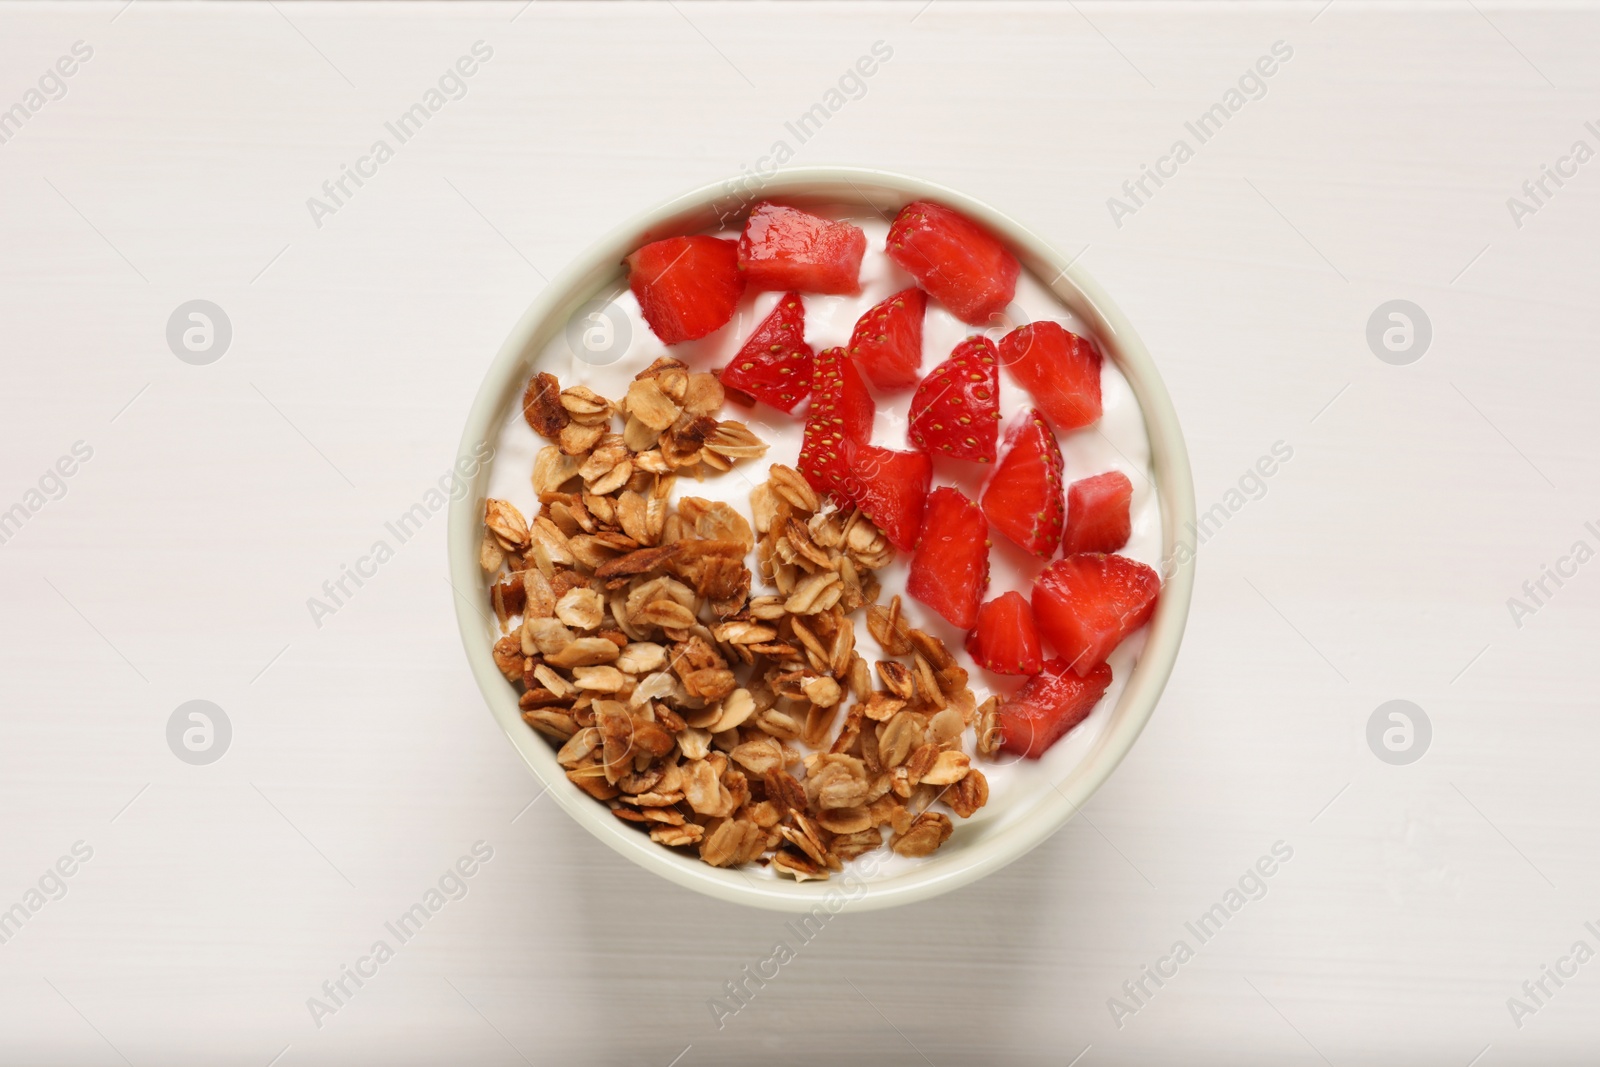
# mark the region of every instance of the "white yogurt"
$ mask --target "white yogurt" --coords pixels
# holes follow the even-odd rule
[[[563,388],[583,383],[609,399],[620,400],[636,374],[659,357],[669,355],[700,371],[724,367],[784,294],[773,292],[747,293],[730,322],[706,338],[667,347],[650,331],[631,292],[623,288],[610,303],[626,322],[627,343],[607,352],[603,367],[574,353],[560,334],[541,353],[536,366],[557,376]],[[1143,417],[1127,380],[1108,359],[1102,369],[1103,418],[1090,427],[1057,436],[1063,455],[1065,483],[1114,469],[1132,481],[1132,537],[1120,553],[1159,570],[1162,532]],[[1089,717],[1035,762],[999,752],[999,759],[975,758],[990,785],[990,802],[970,819],[956,819],[953,843],[1003,825],[1067,776],[1097,740],[1144,645],[1143,629],[1111,653],[1113,683]],[[861,267],[862,292],[856,296],[803,295],[806,340],[816,352],[847,344],[856,321],[871,306],[915,282],[884,253],[889,223],[876,215],[862,217],[856,207],[816,213],[853,222],[865,231],[868,248]],[[764,480],[769,463],[796,466],[803,434],[803,406],[794,417],[759,403],[749,410],[729,401],[721,417],[745,422],[770,448],[763,460],[742,462],[727,474],[709,472],[703,481],[680,476],[675,494],[729,502],[749,517],[749,490]],[[930,297],[923,327],[922,375],[944,360],[963,338],[984,332],[995,342],[1024,321],[1055,320],[1076,334],[1094,336],[1039,280],[1024,271],[1004,320],[984,329],[965,324]],[[879,573],[883,601],[900,592],[907,623],[941,638],[969,673],[976,700],[1014,693],[1026,679],[991,673],[976,666],[963,648],[965,633],[904,592],[910,553],[902,553]],[[544,446],[514,405],[501,428],[489,481],[489,496],[509,501],[531,517],[539,508],[529,477],[535,457]],[[985,600],[1014,589],[1026,596],[1045,563],[991,530],[991,577]],[[911,389],[886,394],[868,384],[877,405],[872,443],[893,449],[910,450],[907,428]],[[953,485],[976,501],[991,465],[935,456],[932,485]],[[1013,417],[1033,404],[1029,395],[1002,366],[1000,373],[1001,444]],[[887,878],[918,862],[893,855],[886,846],[873,856],[872,878]],[[857,649],[871,663],[883,656],[864,624],[857,622]],[[756,575],[752,595],[765,591]],[[970,730],[965,750],[975,751]],[[716,235],[737,238],[737,230]]]

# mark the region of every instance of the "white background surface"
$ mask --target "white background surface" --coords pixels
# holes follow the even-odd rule
[[[762,8],[707,5],[497,6],[140,3],[0,6],[0,107],[9,107],[77,39],[95,55],[0,153],[0,510],[81,439],[95,455],[0,551],[0,908],[80,839],[95,855],[0,953],[0,1063],[52,1064],[709,1063],[837,1058],[871,1064],[1026,1063],[1576,1063],[1600,1034],[1600,963],[1592,962],[1518,1029],[1505,1002],[1600,919],[1594,673],[1597,571],[1587,566],[1518,629],[1505,604],[1596,520],[1594,304],[1600,163],[1592,163],[1518,229],[1505,202],[1597,119],[1596,11],[1299,4],[1248,8],[934,4]],[[1075,823],[1013,868],[930,904],[836,919],[720,1032],[706,1002],[784,933],[782,916],[722,906],[659,882],[602,848],[544,800],[482,707],[458,647],[439,516],[320,630],[305,605],[445,471],[482,368],[544,279],[626,214],[753,162],[878,39],[895,55],[793,160],[883,165],[959,186],[1077,251],[1137,325],[1164,372],[1187,431],[1203,510],[1280,439],[1295,455],[1202,549],[1189,635],[1164,701],[1130,758]],[[481,38],[495,57],[339,214],[315,228],[304,203]],[[320,1030],[304,1003],[481,838],[495,859]],[[1143,209],[1116,228],[1104,203],[1280,39],[1295,56]],[[1115,1026],[1106,1004],[1279,839],[1295,856],[1139,1013]],[[194,297],[218,302],[234,324],[231,349],[210,367],[179,363],[163,338],[168,314]],[[1417,301],[1433,321],[1433,346],[1412,366],[1381,364],[1364,341],[1367,316],[1393,297]],[[164,740],[172,709],[195,697],[221,704],[234,724],[231,750],[208,768],[180,763]],[[1432,749],[1410,767],[1381,764],[1363,738],[1376,706],[1413,699],[1433,721]]]

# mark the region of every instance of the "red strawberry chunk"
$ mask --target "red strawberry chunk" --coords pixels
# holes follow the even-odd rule
[[[782,297],[773,311],[759,326],[732,360],[721,372],[720,379],[725,386],[743,391],[783,411],[792,413],[802,400],[811,395],[814,353],[804,338],[804,308],[798,294],[791,292]]]
[[[1021,267],[1013,254],[985,229],[951,209],[929,201],[916,201],[903,208],[896,217],[887,236],[886,250],[892,260],[915,277],[924,289],[964,322],[982,326],[1011,302]]]
[[[976,623],[979,605],[989,578],[987,524],[979,507],[956,488],[940,487],[927,496],[922,532],[909,567],[907,592],[962,629],[971,629]]]
[[[852,503],[849,480],[851,446],[867,444],[870,439],[875,405],[853,361],[842,348],[835,347],[815,357],[812,380],[812,400],[807,414],[798,466],[816,491],[831,493],[842,503]]]
[[[1093,343],[1068,331],[1057,322],[1041,321],[1019,327],[1001,340],[999,348],[1000,360],[1027,390],[1054,425],[1065,432],[1092,424],[1100,418],[1102,410],[1100,383],[1102,356]]]
[[[704,337],[730,321],[746,283],[738,264],[736,242],[702,235],[670,238],[645,245],[625,259],[629,269],[629,284],[640,305],[644,319],[662,342],[669,345]]]
[[[918,452],[904,452],[864,444],[849,446],[850,466],[848,481],[851,499],[885,535],[896,548],[906,551],[914,549],[921,526],[932,474],[930,457]]]
[[[1130,507],[1132,484],[1126,475],[1116,470],[1076,481],[1068,488],[1066,525],[1061,549],[1065,555],[1087,552],[1115,552],[1127,545],[1131,532]]]
[[[1036,760],[1056,741],[1087,717],[1104,694],[1113,679],[1110,667],[1102,662],[1082,677],[1072,670],[1066,659],[1058,657],[1045,663],[1040,673],[1025,684],[1014,697],[999,708],[997,717],[1003,738],[1001,748]]]
[[[859,273],[867,242],[862,229],[849,223],[831,221],[791,207],[764,201],[751,212],[738,245],[738,261],[753,290],[793,290],[829,294],[854,294],[860,291]]]
[[[909,435],[913,444],[924,452],[986,463],[994,462],[999,421],[999,383],[996,346],[984,336],[972,336],[959,343],[950,356],[923,379],[912,398],[909,416]]]
[[[1146,623],[1155,611],[1161,585],[1156,570],[1123,556],[1091,553],[1067,556],[1049,565],[1033,583],[1032,602],[1039,631],[1080,675],[1086,675],[1128,636]]]
[[[908,388],[917,383],[921,364],[923,323],[927,296],[921,289],[911,287],[893,295],[868,310],[856,323],[848,346],[850,354],[857,359],[864,374],[880,389],[889,390]]]
[[[999,674],[1032,675],[1040,670],[1043,660],[1032,610],[1026,598],[1020,592],[1010,591],[983,604],[979,609],[975,628],[967,635],[966,648],[978,665]]]
[[[982,492],[982,507],[990,522],[1009,539],[1026,550],[1047,560],[1053,555],[1061,537],[1063,521],[1063,460],[1054,432],[1038,411],[1030,408],[1009,430],[1003,455]]]

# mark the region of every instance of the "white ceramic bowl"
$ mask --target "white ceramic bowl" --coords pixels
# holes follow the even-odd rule
[[[452,501],[449,519],[449,565],[468,662],[496,721],[557,803],[602,842],[641,866],[678,884],[723,900],[781,911],[804,912],[816,908],[870,910],[926,899],[975,881],[1027,853],[1065,824],[1119,764],[1137,738],[1157,703],[1177,655],[1190,602],[1193,578],[1193,544],[1179,548],[1196,515],[1186,446],[1166,389],[1148,353],[1127,320],[1089,275],[1032,232],[984,203],[928,181],[867,168],[814,167],[782,171],[744,199],[774,198],[793,203],[868,204],[889,216],[912,199],[936,199],[977,220],[1008,244],[1026,268],[1087,323],[1130,384],[1144,414],[1163,529],[1164,586],[1143,650],[1110,718],[1087,753],[1055,786],[1012,798],[1004,817],[961,827],[940,850],[904,872],[843,888],[839,879],[801,883],[708,866],[694,856],[664,848],[568,782],[548,741],[523,723],[515,689],[498,670],[490,653],[497,635],[480,611],[461,602],[464,597],[486,606],[489,585],[477,562],[489,465],[480,466],[468,493]],[[649,241],[716,228],[737,214],[742,204],[725,183],[694,190],[640,215],[604,236],[538,295],[501,347],[472,405],[459,451],[469,458],[482,442],[495,443],[507,414],[518,409],[534,358],[586,300],[620,283],[623,257]]]

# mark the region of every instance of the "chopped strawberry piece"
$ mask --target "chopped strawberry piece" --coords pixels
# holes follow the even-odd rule
[[[816,491],[832,493],[844,504],[852,501],[848,479],[850,471],[850,446],[867,444],[870,439],[875,405],[853,361],[841,347],[823,351],[815,358],[812,379],[812,400],[807,414],[798,466]]]
[[[956,488],[940,487],[927,496],[922,529],[909,569],[906,591],[961,629],[971,629],[976,621],[980,602],[989,578],[987,524],[979,507]]]
[[[721,373],[720,380],[726,386],[743,391],[785,412],[792,413],[799,403],[811,394],[814,354],[804,338],[804,307],[797,293],[790,292],[782,297],[773,311],[760,325]]]
[[[860,291],[859,272],[867,241],[862,230],[851,223],[830,221],[792,207],[766,202],[752,210],[738,244],[738,261],[753,290],[793,290],[829,294],[854,294]]]
[[[929,453],[986,463],[994,462],[999,421],[999,383],[996,346],[984,336],[972,336],[959,343],[950,356],[923,379],[912,398],[909,415],[909,435],[915,447]]]
[[[1130,507],[1132,484],[1126,475],[1116,470],[1076,481],[1068,488],[1066,525],[1061,550],[1067,555],[1086,552],[1115,552],[1127,545],[1131,532]]]
[[[646,245],[627,257],[629,284],[640,305],[644,319],[662,342],[669,345],[704,337],[724,325],[732,317],[746,282],[738,267],[736,242],[707,236],[673,237]]]
[[[1037,674],[1042,664],[1040,641],[1031,608],[1026,598],[1020,592],[1010,591],[983,604],[979,609],[975,628],[967,635],[966,648],[978,665],[997,673],[1021,675]]]
[[[924,289],[965,323],[983,325],[1012,301],[1020,268],[1017,258],[989,232],[950,208],[928,201],[916,201],[903,208],[896,217],[887,236],[886,250],[892,260],[915,277]]]
[[[999,348],[1000,360],[1029,392],[1054,425],[1065,432],[1092,424],[1100,418],[1102,410],[1100,383],[1102,356],[1092,342],[1068,331],[1057,322],[1041,321],[1019,327],[1002,339]]]
[[[1042,671],[1026,683],[1011,700],[1000,706],[997,716],[1003,739],[1001,748],[1036,760],[1056,741],[1088,716],[1110,685],[1113,673],[1108,665],[1101,663],[1082,677],[1073,671],[1066,660],[1058,657],[1043,664]]]
[[[1039,631],[1080,675],[1085,675],[1102,662],[1126,637],[1147,622],[1156,608],[1161,582],[1154,569],[1123,556],[1089,553],[1067,556],[1047,566],[1033,584],[1032,603]]]
[[[838,362],[837,383],[834,402],[838,421],[846,438],[854,443],[865,444],[871,439],[875,414],[875,404],[854,360],[849,357],[842,348],[827,350],[834,354]]]
[[[1008,431],[1004,452],[982,493],[982,507],[989,520],[1002,534],[1026,550],[1047,560],[1054,554],[1061,536],[1063,521],[1063,459],[1054,433],[1037,409],[1029,409]]]
[[[851,355],[858,360],[864,374],[880,389],[889,390],[908,388],[917,383],[921,364],[923,323],[927,296],[921,289],[911,287],[893,295],[868,310],[856,323],[848,348]]]
[[[914,549],[921,526],[932,473],[931,459],[923,453],[895,451],[868,444],[852,445],[847,444],[850,463],[848,482],[851,498],[897,549],[908,551]]]

